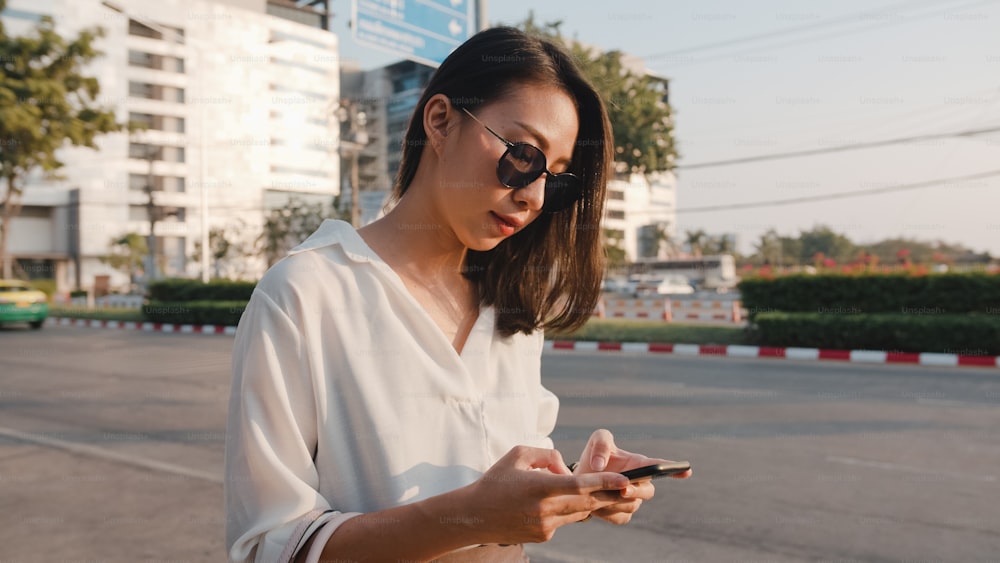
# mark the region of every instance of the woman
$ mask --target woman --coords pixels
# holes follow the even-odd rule
[[[521,543],[547,541],[558,527],[594,516],[623,524],[655,490],[649,481],[631,484],[617,472],[659,461],[617,449],[608,430],[595,431],[573,473],[547,437],[555,425],[558,400],[541,386],[539,371],[544,329],[570,329],[586,323],[597,299],[603,264],[599,227],[612,156],[610,126],[600,98],[561,49],[508,27],[480,32],[457,49],[436,72],[418,104],[405,138],[394,207],[381,219],[357,231],[344,222],[328,221],[261,279],[242,319],[236,336],[226,453],[227,542],[232,560],[253,557],[258,561],[381,560],[525,561]]]

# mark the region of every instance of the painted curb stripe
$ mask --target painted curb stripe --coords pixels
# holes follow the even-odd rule
[[[737,345],[705,345],[662,343],[573,341],[546,340],[543,345],[543,350],[584,351],[601,351],[631,353],[662,353],[686,356],[713,356],[743,358],[771,358],[814,361],[819,360],[828,360],[875,364],[911,364],[940,367],[1000,367],[1000,356],[980,356],[934,353],[889,352],[865,350],[841,350],[791,347],[786,348]],[[237,327],[212,325],[179,325],[144,322],[105,321],[51,317],[45,322],[49,325],[100,328],[107,328],[190,334],[221,335],[235,335]]]

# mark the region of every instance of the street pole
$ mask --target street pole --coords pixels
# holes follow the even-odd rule
[[[359,150],[356,145],[351,151],[351,224],[356,228],[361,227],[361,214],[359,192],[360,192],[359,177]]]
[[[489,26],[487,13],[488,9],[488,0],[475,0],[475,9],[478,31],[486,30]]]
[[[148,165],[146,182],[144,186],[147,198],[146,206],[149,224],[149,232],[147,238],[147,255],[146,259],[147,265],[145,275],[145,285],[144,292],[149,286],[150,282],[155,281],[157,275],[155,226],[158,214],[153,195],[154,187],[154,183],[153,164],[156,156],[153,148],[147,148],[146,157]]]
[[[361,150],[367,145],[369,140],[367,130],[367,116],[364,111],[360,111],[356,102],[348,100],[342,100],[336,113],[340,121],[348,125],[349,142],[344,140],[343,127],[341,128],[340,151],[341,160],[346,155],[350,158],[351,210],[351,223],[356,228],[361,226],[359,157]]]
[[[200,234],[201,238],[201,252],[200,256],[201,268],[201,280],[204,284],[210,281],[209,263],[209,211],[206,180],[206,169],[207,155],[205,137],[206,123],[205,106],[204,69],[200,68],[205,58],[195,49],[198,66],[198,89],[200,98],[199,103],[199,142],[200,146],[199,165],[201,224]]]

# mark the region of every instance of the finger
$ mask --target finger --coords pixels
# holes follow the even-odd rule
[[[609,491],[619,496],[619,491],[629,486],[628,479],[616,472],[597,472],[578,475],[552,475],[546,477],[549,494],[556,495],[585,495],[600,491]]]
[[[610,431],[603,429],[598,429],[593,432],[581,458],[581,465],[585,464],[588,471],[604,471],[611,456],[612,452],[616,450],[613,437]]]
[[[528,469],[548,469],[550,472],[558,474],[567,474],[568,470],[559,451],[553,449],[539,448],[524,446],[517,446],[509,452],[508,456],[513,456],[514,466],[517,469],[527,470]]]
[[[688,470],[682,473],[671,475],[672,478],[679,479],[684,479],[688,478],[692,476],[692,471],[693,470],[689,469]]]
[[[630,487],[619,492],[620,497],[623,499],[637,499],[648,500],[654,497],[655,493],[655,487],[649,480],[637,482],[633,481]]]
[[[616,505],[599,509],[591,513],[602,520],[618,525],[627,524],[632,520],[632,516],[640,508],[637,506],[620,507]],[[619,508],[625,508],[621,511]]]

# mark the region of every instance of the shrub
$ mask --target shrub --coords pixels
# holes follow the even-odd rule
[[[150,301],[163,302],[220,301],[248,301],[257,282],[217,279],[206,283],[196,280],[181,278],[173,278],[153,282],[148,287],[147,296]]]
[[[938,274],[922,276],[893,274],[838,275],[834,274],[785,276],[772,279],[747,279],[740,283],[741,300],[753,319],[761,312],[868,313],[982,313],[1000,309],[1000,276],[982,273],[963,274]]]
[[[811,347],[837,349],[861,349],[906,352],[933,352],[969,355],[1000,355],[1000,314],[900,314],[801,313],[765,312],[757,314],[750,332],[752,340],[758,345],[785,347]]]
[[[232,301],[175,301],[169,302],[153,301],[143,306],[143,314],[146,321],[180,325],[184,324],[199,325],[233,326],[237,325],[247,304],[246,300],[236,300]]]

